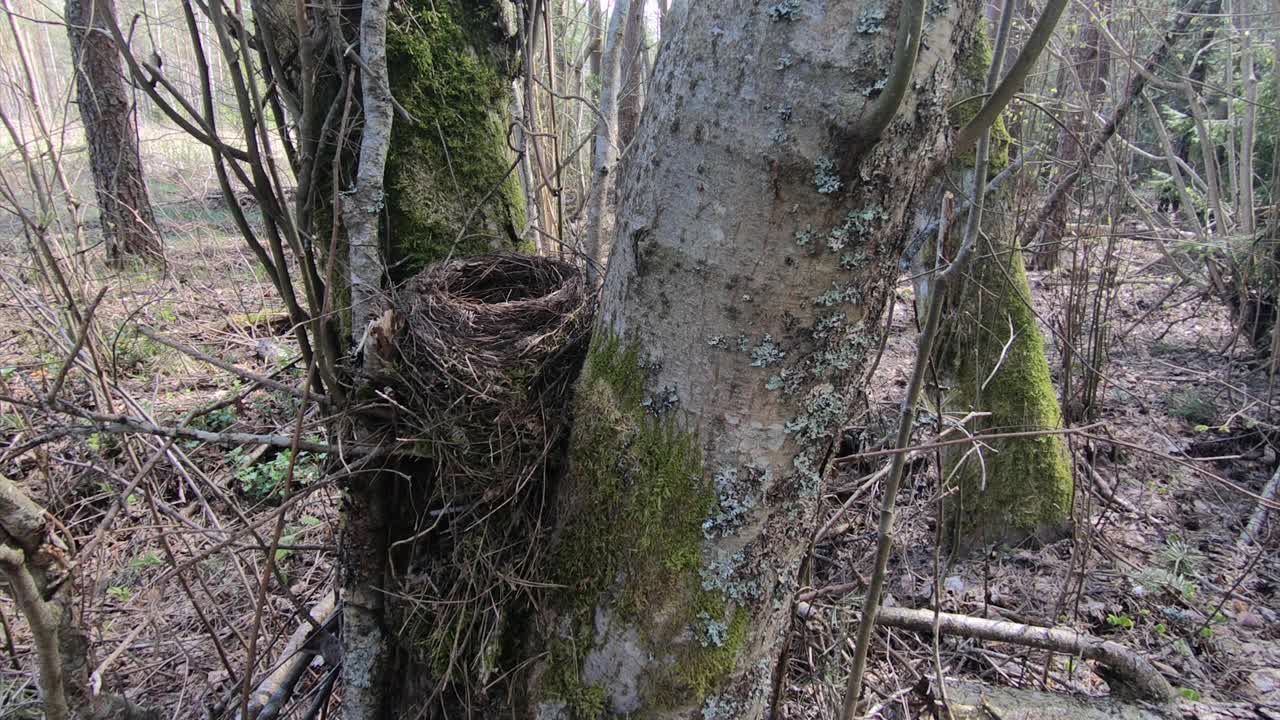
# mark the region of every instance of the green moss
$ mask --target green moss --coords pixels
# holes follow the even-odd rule
[[[561,611],[573,618],[575,657],[553,658],[553,664],[569,665],[575,680],[580,663],[595,639],[592,620],[597,607],[608,607],[637,632],[650,651],[675,652],[675,662],[665,670],[652,673],[647,679],[649,696],[670,705],[701,701],[733,668],[747,637],[748,612],[730,607],[722,593],[703,589],[701,580],[703,523],[716,509],[715,491],[706,477],[698,436],[681,428],[671,412],[655,415],[645,397],[648,373],[637,345],[626,345],[615,336],[597,335],[587,357],[574,401],[575,424],[570,449],[570,469],[561,493],[561,511],[570,519],[552,557],[552,580],[568,588],[558,596]],[[724,635],[706,643],[697,640],[699,617],[724,624]],[[569,702],[576,686],[561,680],[550,684],[570,689],[559,699]],[[565,667],[553,668],[553,677],[563,677]]]
[[[747,639],[749,624],[747,612],[734,610],[728,624],[727,632],[721,643],[700,642],[695,646],[690,646],[680,657],[675,668],[672,687],[686,690],[699,702],[706,698],[733,669]],[[720,618],[726,609],[723,599],[713,593],[702,593],[699,612],[714,618]]]
[[[605,688],[582,684],[577,669],[581,662],[581,657],[576,657],[567,643],[558,642],[553,644],[551,651],[550,675],[546,686],[547,693],[561,702],[572,711],[572,716],[579,720],[591,720],[604,716],[607,704],[607,698]]]
[[[413,0],[401,8],[388,27],[388,61],[393,95],[414,120],[396,119],[385,179],[395,275],[403,278],[428,263],[449,255],[469,255],[512,246],[526,219],[525,200],[515,172],[509,172],[513,156],[505,143],[514,56],[494,30],[500,23],[494,3],[469,0]]]
[[[991,247],[991,259],[977,267],[960,304],[974,314],[964,319],[950,342],[959,368],[954,409],[990,412],[974,429],[996,432],[1059,429],[1063,420],[1045,354],[1044,341],[1030,304],[1030,292],[1020,250]],[[982,462],[971,456],[956,476],[962,492],[953,507],[952,524],[962,538],[976,538],[979,533],[988,542],[1040,534],[1064,526],[1069,517],[1073,491],[1070,456],[1061,436],[1043,436],[993,441]],[[950,455],[948,473],[964,451]],[[1011,326],[1015,339],[1006,351]],[[1001,363],[993,376],[992,370],[997,359]]]
[[[575,425],[571,447],[570,500],[574,519],[559,547],[556,565],[558,581],[575,586],[583,603],[591,605],[621,574],[627,576],[627,596],[620,605],[623,612],[642,612],[655,596],[669,593],[674,581],[685,575],[696,578],[702,535],[701,524],[714,508],[714,495],[704,478],[701,453],[696,436],[679,429],[673,418],[652,416],[644,405],[645,374],[637,346],[624,347],[617,338],[597,338],[589,352],[575,398]]]
[[[955,97],[958,102],[949,109],[949,118],[953,129],[959,130],[967,125],[979,112],[985,101],[985,82],[993,60],[993,48],[983,25],[979,24],[971,37],[969,47],[962,57],[958,70],[959,77]],[[988,167],[990,172],[999,172],[1009,165],[1009,151],[1012,139],[1001,114],[992,125]],[[971,148],[955,156],[954,162],[965,168],[971,168],[976,160],[975,149]]]

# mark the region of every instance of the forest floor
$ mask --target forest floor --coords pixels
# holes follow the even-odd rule
[[[1126,645],[1152,660],[1184,699],[1185,717],[1211,717],[1215,702],[1250,708],[1245,716],[1280,718],[1280,520],[1274,511],[1257,544],[1241,545],[1237,539],[1258,506],[1255,498],[1279,466],[1267,371],[1244,337],[1236,337],[1228,309],[1191,287],[1173,291],[1178,277],[1152,243],[1126,239],[1116,244],[1120,286],[1112,306],[1100,412],[1085,424],[1097,439],[1070,435],[1077,478],[1072,537],[1042,547],[1025,546],[955,559],[935,556],[937,477],[932,455],[911,464],[897,508],[897,550],[890,563],[887,605],[932,608],[937,584],[943,611],[1029,624],[1072,628]],[[943,637],[935,656],[949,682],[967,680],[1096,696],[1109,692],[1098,668],[1070,657],[1006,644]],[[814,601],[819,611],[798,634],[802,650],[793,661],[787,718],[833,718],[844,691],[841,684],[856,615],[853,604],[836,596]],[[939,696],[932,638],[899,630],[878,629],[869,671],[869,686],[883,718],[921,717]],[[889,341],[870,386],[872,411],[852,431],[867,442],[859,452],[887,446],[915,355],[915,317],[909,282],[898,287]],[[873,567],[879,483],[854,500],[845,518],[850,531],[817,548],[815,587],[852,583],[856,599]],[[1067,269],[1029,274],[1057,388],[1062,387],[1063,306],[1073,286]],[[834,511],[877,465],[846,469],[830,486],[845,489],[828,497]],[[1104,489],[1089,480],[1089,465]]]
[[[935,565],[934,472],[928,459],[913,463],[898,512],[898,551],[890,564],[889,603],[930,608],[937,579],[944,611],[1077,628],[1127,645],[1151,658],[1187,699],[1280,704],[1279,517],[1272,517],[1259,544],[1242,548],[1236,538],[1257,504],[1240,489],[1257,494],[1278,465],[1266,374],[1243,338],[1234,338],[1228,310],[1187,287],[1169,294],[1177,276],[1148,243],[1118,242],[1121,284],[1113,306],[1101,409],[1092,432],[1109,442],[1072,437],[1078,477],[1076,522],[1072,537],[1057,543]],[[278,572],[288,593],[267,593],[256,654],[265,669],[297,623],[295,609],[313,604],[334,580],[338,492],[319,475],[321,457],[299,457],[296,472],[302,488],[279,513],[288,455],[262,446],[235,452],[184,440],[172,446],[152,475],[127,497],[121,517],[79,571],[78,610],[91,628],[98,659],[123,649],[104,670],[105,682],[175,718],[196,717],[230,700],[248,656],[265,549],[281,518]],[[158,209],[167,239],[169,271],[92,269],[93,283],[110,287],[96,320],[111,349],[106,363],[121,393],[162,424],[176,422],[193,409],[248,392],[248,384],[136,332],[138,324],[258,374],[296,382],[299,374],[279,303],[216,201],[163,202]],[[82,544],[95,534],[104,512],[132,479],[117,468],[136,467],[163,446],[153,438],[122,444],[113,436],[94,436],[25,455],[18,473]],[[1020,647],[947,638],[936,655],[949,682],[968,679],[1098,696],[1108,688],[1091,664]],[[789,674],[786,718],[835,718],[855,615],[850,597],[815,600],[820,613],[800,631]],[[883,717],[917,717],[936,683],[932,643],[922,635],[881,630],[872,654],[869,685]],[[914,314],[906,284],[898,290],[888,346],[872,382],[871,411],[855,429],[871,443],[889,436],[914,355]],[[854,582],[870,573],[879,487],[866,484],[847,514],[850,530],[817,548],[815,586]],[[11,303],[0,314],[0,388],[47,381],[63,360],[33,351],[28,311]],[[198,420],[208,430],[280,434],[296,421],[297,403],[288,394],[260,390]],[[31,638],[14,625],[14,605],[0,596],[0,612],[15,630],[0,671],[0,719],[36,717]],[[1052,329],[1060,327],[1068,274],[1031,273],[1055,372],[1062,352]],[[173,196],[206,197],[176,172]],[[1088,463],[1110,490],[1100,495],[1084,473]],[[869,471],[863,466],[835,479],[834,486],[848,485]],[[5,416],[4,435],[25,420]]]
[[[265,551],[276,529],[289,454],[262,445],[233,450],[180,440],[171,447],[147,479],[125,498],[124,507],[97,549],[77,570],[77,609],[89,629],[98,661],[122,650],[104,670],[105,683],[141,703],[162,708],[167,718],[205,717],[211,707],[227,704],[246,663]],[[296,384],[300,375],[287,322],[274,291],[236,231],[220,199],[157,202],[157,215],[166,241],[167,271],[138,266],[119,270],[90,266],[87,285],[109,289],[94,318],[101,334],[106,378],[134,413],[144,412],[161,425],[176,424],[192,411],[227,399],[235,401],[192,422],[198,429],[263,434],[287,432],[296,423],[297,401],[285,392],[250,389],[249,383],[138,333],[139,325],[254,373]],[[289,592],[267,592],[256,649],[260,669],[268,668],[297,622],[296,607],[310,607],[332,582],[338,495],[332,484],[320,478],[321,458],[300,454],[293,472],[297,489],[282,515],[276,573]],[[116,435],[96,434],[50,445],[22,457],[15,472],[82,546],[96,534],[104,513],[129,484],[136,469],[164,445],[160,439],[137,435],[125,446]],[[48,382],[63,360],[40,352],[29,330],[42,324],[16,301],[0,310],[0,389],[17,394]],[[7,595],[0,598],[0,612],[15,630],[11,648],[18,656],[0,665],[0,718],[39,718],[33,682],[34,656],[30,636],[12,621],[18,615]],[[174,194],[212,198],[174,174]],[[17,247],[0,250],[0,266],[21,268]],[[2,437],[26,425],[23,417],[4,415]],[[92,404],[88,387],[70,387],[71,398]],[[172,568],[184,569],[174,582]]]

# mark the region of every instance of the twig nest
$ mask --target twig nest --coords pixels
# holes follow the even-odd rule
[[[431,457],[432,477],[417,477],[399,493],[414,500],[400,504],[414,541],[422,546],[396,571],[391,612],[399,644],[439,674],[432,681],[455,688],[444,695],[480,702],[496,671],[492,662],[512,609],[528,599],[527,578],[537,578],[549,493],[543,492],[545,479],[557,470],[556,456],[566,432],[570,391],[586,352],[595,300],[577,268],[553,259],[515,255],[490,255],[450,261],[426,269],[397,294],[394,304],[405,325],[396,336],[402,426],[396,432]]]
[[[406,407],[411,411],[412,436],[426,441],[442,476],[455,482],[450,503],[478,491],[492,497],[501,485],[523,482],[542,464],[564,427],[567,397],[587,346],[594,301],[579,270],[568,263],[544,257],[502,254],[458,259],[429,267],[407,284],[396,299],[406,325],[397,342]]]

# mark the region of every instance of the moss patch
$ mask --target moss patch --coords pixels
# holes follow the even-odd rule
[[[677,689],[685,689],[699,702],[706,698],[733,669],[746,642],[749,625],[747,612],[733,609],[726,623],[719,619],[726,609],[723,599],[714,594],[704,592],[699,605],[706,609],[698,611],[697,619],[711,618],[711,622],[721,623],[725,629],[723,637],[712,636],[706,632],[706,628],[695,628],[696,634],[700,635],[697,646],[692,646],[678,660],[670,686]]]
[[[569,588],[558,596],[561,612],[573,617],[575,657],[553,658],[553,664],[571,664],[570,670],[553,666],[548,690],[567,703],[583,689],[581,683],[565,682],[566,677],[576,680],[581,661],[595,640],[592,620],[596,607],[606,606],[633,629],[650,650],[671,653],[675,662],[646,674],[646,696],[658,704],[675,705],[701,701],[732,670],[746,640],[749,613],[730,607],[721,593],[701,587],[703,523],[716,509],[716,495],[705,475],[698,437],[682,428],[669,412],[654,413],[665,404],[645,401],[647,372],[638,346],[625,344],[616,337],[599,335],[593,341],[577,388],[570,466],[560,508],[568,519],[552,560],[552,580]]]
[[[387,164],[386,189],[395,277],[408,277],[426,264],[451,254],[460,256],[513,247],[525,220],[524,196],[515,172],[508,173],[513,157],[505,144],[514,56],[495,28],[501,24],[495,2],[470,0],[413,0],[397,6],[388,28],[387,49],[393,95],[413,118],[413,123],[397,117]],[[463,225],[477,206],[481,207],[464,230]]]
[[[958,130],[966,126],[979,112],[986,100],[985,91],[986,77],[993,61],[993,48],[984,27],[981,22],[972,35],[969,47],[963,55],[958,70],[959,78],[955,95],[957,102],[949,111],[949,118],[953,129]],[[996,120],[991,129],[991,138],[989,150],[989,171],[995,174],[1009,165],[1009,150],[1013,140],[1008,131],[1002,114]],[[972,168],[976,160],[976,148],[971,148],[956,156],[953,161],[962,167]]]
[[[1062,428],[1062,416],[1046,358],[1043,338],[1030,305],[1030,292],[1020,250],[990,248],[996,253],[976,270],[961,304],[974,313],[951,340],[959,364],[955,408],[991,412],[978,427],[994,431],[1047,430]],[[981,536],[988,542],[1040,534],[1064,526],[1069,517],[1073,492],[1070,456],[1060,435],[993,441],[995,452],[987,453],[982,464],[971,456],[957,476],[961,489],[959,503],[953,503],[952,525],[964,539]],[[1006,352],[1011,322],[1016,338]],[[998,370],[991,376],[993,364],[1004,355]],[[948,458],[948,466],[959,460],[960,452]]]

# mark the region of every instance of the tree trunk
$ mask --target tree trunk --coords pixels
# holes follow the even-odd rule
[[[577,391],[569,471],[558,493],[559,526],[550,579],[567,589],[551,595],[538,625],[546,631],[529,696],[537,717],[762,718],[770,703],[799,569],[834,441],[855,405],[853,390],[877,341],[880,314],[897,268],[905,226],[930,157],[941,151],[957,53],[978,18],[978,2],[954,3],[931,21],[910,89],[887,135],[857,158],[832,139],[851,136],[886,78],[894,31],[871,2],[706,0],[674,6],[631,158],[622,172],[614,246],[593,343]]]
[[[972,433],[1062,429],[1063,419],[1046,356],[1044,340],[1034,311],[1021,251],[1014,241],[1012,193],[1007,189],[988,195],[976,260],[958,290],[948,326],[949,336],[939,362],[943,385],[950,387],[943,409],[957,419],[971,412],[990,413],[967,424],[965,430]],[[959,492],[947,500],[947,521],[960,547],[983,547],[1035,537],[1043,541],[1058,539],[1067,527],[1074,493],[1070,455],[1061,435],[990,441],[981,458],[969,453],[970,446],[954,446],[945,453],[943,475]]]
[[[386,44],[387,67],[392,95],[413,119],[394,118],[384,177],[386,241],[378,243],[391,281],[403,280],[432,262],[485,252],[532,249],[534,243],[520,240],[526,205],[515,156],[508,150],[507,135],[518,55],[513,6],[506,0],[416,0],[391,5]],[[478,698],[461,699],[441,691],[447,673],[423,631],[433,626],[433,609],[413,605],[402,585],[449,551],[434,543],[408,542],[433,522],[426,505],[435,495],[436,465],[429,459],[403,456],[364,470],[344,487],[342,550],[344,717],[353,720],[399,717],[465,717],[458,703],[481,705]],[[366,197],[352,196],[347,214],[378,211],[377,192]],[[364,318],[377,318],[383,304],[372,308],[373,294],[387,291],[386,285],[361,294]],[[358,434],[366,440],[385,429],[366,417]],[[372,386],[356,390],[356,398],[372,396]],[[347,220],[349,235],[363,224]],[[393,333],[393,328],[378,327],[374,333]],[[365,328],[352,327],[356,340]],[[373,187],[372,176],[359,187]],[[373,347],[366,345],[366,366]]]
[[[1063,422],[1020,251],[1016,246],[1014,186],[1007,183],[998,190],[986,192],[977,252],[962,282],[950,286],[936,361],[939,385],[951,389],[939,402],[948,418],[959,419],[971,413],[989,413],[965,424],[965,433],[1060,429]],[[1060,435],[990,441],[979,458],[964,444],[945,451],[941,476],[960,492],[949,498],[944,512],[951,536],[961,548],[984,547],[1034,536],[1046,540],[1064,530],[1071,510],[1073,483],[1069,453]],[[966,58],[958,96],[980,96],[992,50],[984,35],[979,35]],[[913,260],[917,308],[928,308],[932,286],[928,281],[937,254],[935,242],[918,249]],[[935,184],[925,207],[937,211],[946,187],[971,188],[974,158],[972,152],[954,162],[951,181]],[[992,130],[989,178],[1005,168],[1012,143],[1001,118]],[[976,109],[966,103],[953,108],[952,126],[963,126]],[[962,239],[954,235],[944,238],[944,257],[954,257]],[[923,224],[946,222],[927,213]]]
[[[1075,96],[1075,102],[1082,108],[1066,114],[1065,122],[1058,135],[1056,157],[1062,169],[1058,174],[1059,179],[1073,170],[1077,164],[1090,136],[1090,129],[1097,124],[1091,115],[1105,102],[1110,68],[1110,47],[1087,11],[1081,10],[1080,31],[1067,56],[1070,61],[1061,67],[1058,89],[1068,97]],[[1047,224],[1031,257],[1033,266],[1038,269],[1047,270],[1057,269],[1064,229],[1069,221],[1073,202],[1069,200],[1060,204]],[[1109,18],[1111,10],[1111,0],[1100,0],[1097,10],[1099,17]]]
[[[615,0],[605,40],[601,67],[600,116],[596,126],[591,194],[588,212],[584,252],[587,258],[587,275],[593,285],[599,284],[608,265],[611,243],[605,239],[612,229],[614,204],[611,200],[616,185],[614,177],[618,143],[618,94],[621,77],[622,56],[621,51],[629,14],[630,0]]]
[[[153,260],[162,260],[162,247],[143,173],[132,106],[124,81],[122,61],[108,29],[114,21],[114,4],[112,0],[65,0],[65,16],[76,80],[76,98],[86,137],[103,235],[109,260],[117,264],[127,255]]]
[[[534,243],[520,240],[526,217],[526,200],[507,140],[513,78],[518,68],[518,48],[510,0],[410,0],[392,5],[387,40],[387,54],[392,94],[413,120],[398,119],[394,126],[385,179],[389,234],[388,265],[395,280],[409,277],[427,264],[440,259],[515,248],[531,250]]]
[[[648,71],[649,59],[646,47],[647,31],[645,24],[645,11],[647,3],[642,0],[634,0],[630,6],[625,25],[621,49],[621,82],[618,99],[617,137],[619,149],[624,151],[634,138],[642,106]]]

